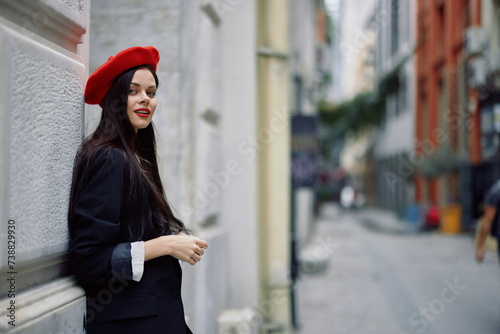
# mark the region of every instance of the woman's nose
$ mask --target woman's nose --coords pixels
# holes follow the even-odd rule
[[[144,92],[142,94],[141,92],[140,101],[142,103],[149,103],[150,99],[150,97],[146,94],[148,93]]]

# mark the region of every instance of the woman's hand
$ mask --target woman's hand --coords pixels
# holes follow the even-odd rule
[[[196,237],[187,235],[183,233],[180,233],[176,235],[165,236],[170,239],[169,240],[170,255],[178,259],[191,264],[194,265],[201,260],[201,256],[203,256],[205,250],[208,246],[207,242]]]
[[[187,235],[183,233],[178,233],[180,234],[163,236],[144,242],[145,252],[145,261],[161,256],[170,255],[178,259],[194,265],[201,260],[201,256],[203,256],[205,250],[208,246],[207,242],[196,237]]]

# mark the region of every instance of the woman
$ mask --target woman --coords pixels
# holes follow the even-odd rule
[[[206,242],[188,234],[185,225],[176,218],[166,200],[158,170],[154,131],[151,119],[157,106],[156,95],[158,80],[155,71],[160,56],[154,47],[131,47],[112,57],[89,77],[85,92],[85,102],[91,104],[99,104],[102,108],[101,120],[95,132],[84,141],[75,159],[68,218],[70,235],[69,252],[72,269],[85,291],[87,300],[87,333],[191,333],[185,322],[183,306],[180,293],[181,285],[181,270],[178,259],[194,265],[199,262],[207,246]]]

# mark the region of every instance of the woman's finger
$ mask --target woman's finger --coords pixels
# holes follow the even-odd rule
[[[202,258],[198,257],[197,258],[193,256],[194,257],[191,257],[189,262],[191,265],[195,265],[197,263],[201,261],[201,259]]]
[[[195,253],[201,256],[204,254],[204,249],[199,247],[197,247],[194,251]]]
[[[200,262],[201,260],[201,256],[199,256],[199,255],[195,253],[191,258],[195,260],[196,262]]]
[[[208,248],[208,243],[206,241],[199,239],[198,238],[195,242],[199,247],[204,249]]]

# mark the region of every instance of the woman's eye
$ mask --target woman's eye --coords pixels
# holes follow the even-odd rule
[[[152,97],[156,96],[156,92],[151,91],[151,92],[146,93],[148,94],[148,96]]]
[[[137,91],[133,89],[129,89],[129,95],[132,95],[136,93]]]

